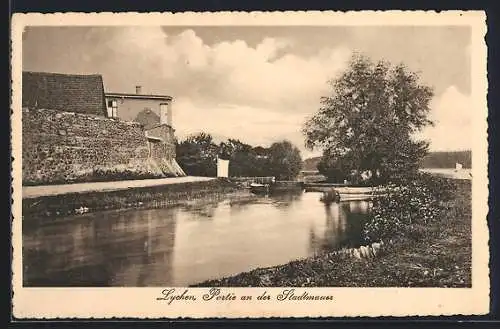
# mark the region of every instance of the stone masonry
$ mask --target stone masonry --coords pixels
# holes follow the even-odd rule
[[[141,168],[142,172],[146,171],[148,178],[169,176],[160,166],[155,164],[154,158],[172,160],[175,156],[175,147],[172,128],[168,126],[160,127],[155,131],[148,131],[149,135],[161,135],[163,142],[158,144],[162,149],[155,151],[156,157],[151,154],[152,146],[141,125],[137,123],[120,121],[99,116],[76,113],[63,112],[56,110],[39,109],[33,110],[23,109],[22,123],[23,175],[23,185],[30,185],[64,183],[94,180],[93,175],[96,168],[114,168],[119,165],[133,173],[132,169],[134,163],[148,168]]]

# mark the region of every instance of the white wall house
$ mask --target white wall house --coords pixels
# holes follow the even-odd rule
[[[105,93],[105,99],[107,112],[107,116],[111,118],[119,118],[125,121],[134,121],[140,112],[146,110],[150,110],[159,116],[161,124],[166,124],[172,127],[172,97],[165,95],[159,95],[143,94],[140,86],[136,86],[136,93],[121,93],[109,92]]]

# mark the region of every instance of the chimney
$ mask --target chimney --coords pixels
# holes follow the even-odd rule
[[[170,126],[171,128],[172,126],[172,108],[171,101],[167,103],[161,103],[160,106],[160,124],[165,124]]]
[[[141,94],[142,86],[138,85],[137,87],[136,85],[136,94]]]
[[[172,117],[173,113],[172,108],[172,101],[169,101],[168,103],[167,110],[168,108],[167,120],[167,124],[171,127],[173,127]]]

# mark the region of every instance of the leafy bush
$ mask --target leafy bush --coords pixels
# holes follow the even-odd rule
[[[93,180],[107,180],[111,181],[118,180],[141,179],[159,178],[164,176],[164,175],[161,169],[155,162],[150,159],[145,160],[140,160],[132,161],[126,165],[124,164],[112,166],[95,166],[93,169]]]
[[[413,180],[407,179],[396,184],[391,184],[384,186],[378,187],[376,192],[382,195],[374,200],[371,214],[369,219],[364,228],[364,236],[367,241],[374,241],[404,235],[417,239],[422,235],[422,227],[430,222],[439,218],[442,209],[441,202],[449,199],[454,188],[454,183],[450,180],[419,174],[418,177],[414,177]]]

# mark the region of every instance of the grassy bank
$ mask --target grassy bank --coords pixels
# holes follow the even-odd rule
[[[207,281],[196,285],[200,287],[225,286],[241,287],[250,286],[325,286],[348,287],[471,287],[471,181],[462,180],[455,182],[456,190],[452,199],[441,204],[445,210],[440,218],[426,225],[416,225],[410,228],[411,233],[399,238],[394,238],[391,243],[387,243],[376,257],[360,259],[341,254],[332,253],[295,261],[287,264],[269,268],[259,269],[218,280]]]
[[[83,209],[88,212],[117,209],[156,207],[174,206],[194,200],[211,198],[216,199],[228,194],[240,190],[237,185],[227,181],[219,180],[194,182],[145,187],[122,190],[112,191],[77,193],[71,193],[67,194],[24,199],[22,204],[24,220],[37,219],[45,218],[49,220],[59,217],[76,214]]]

